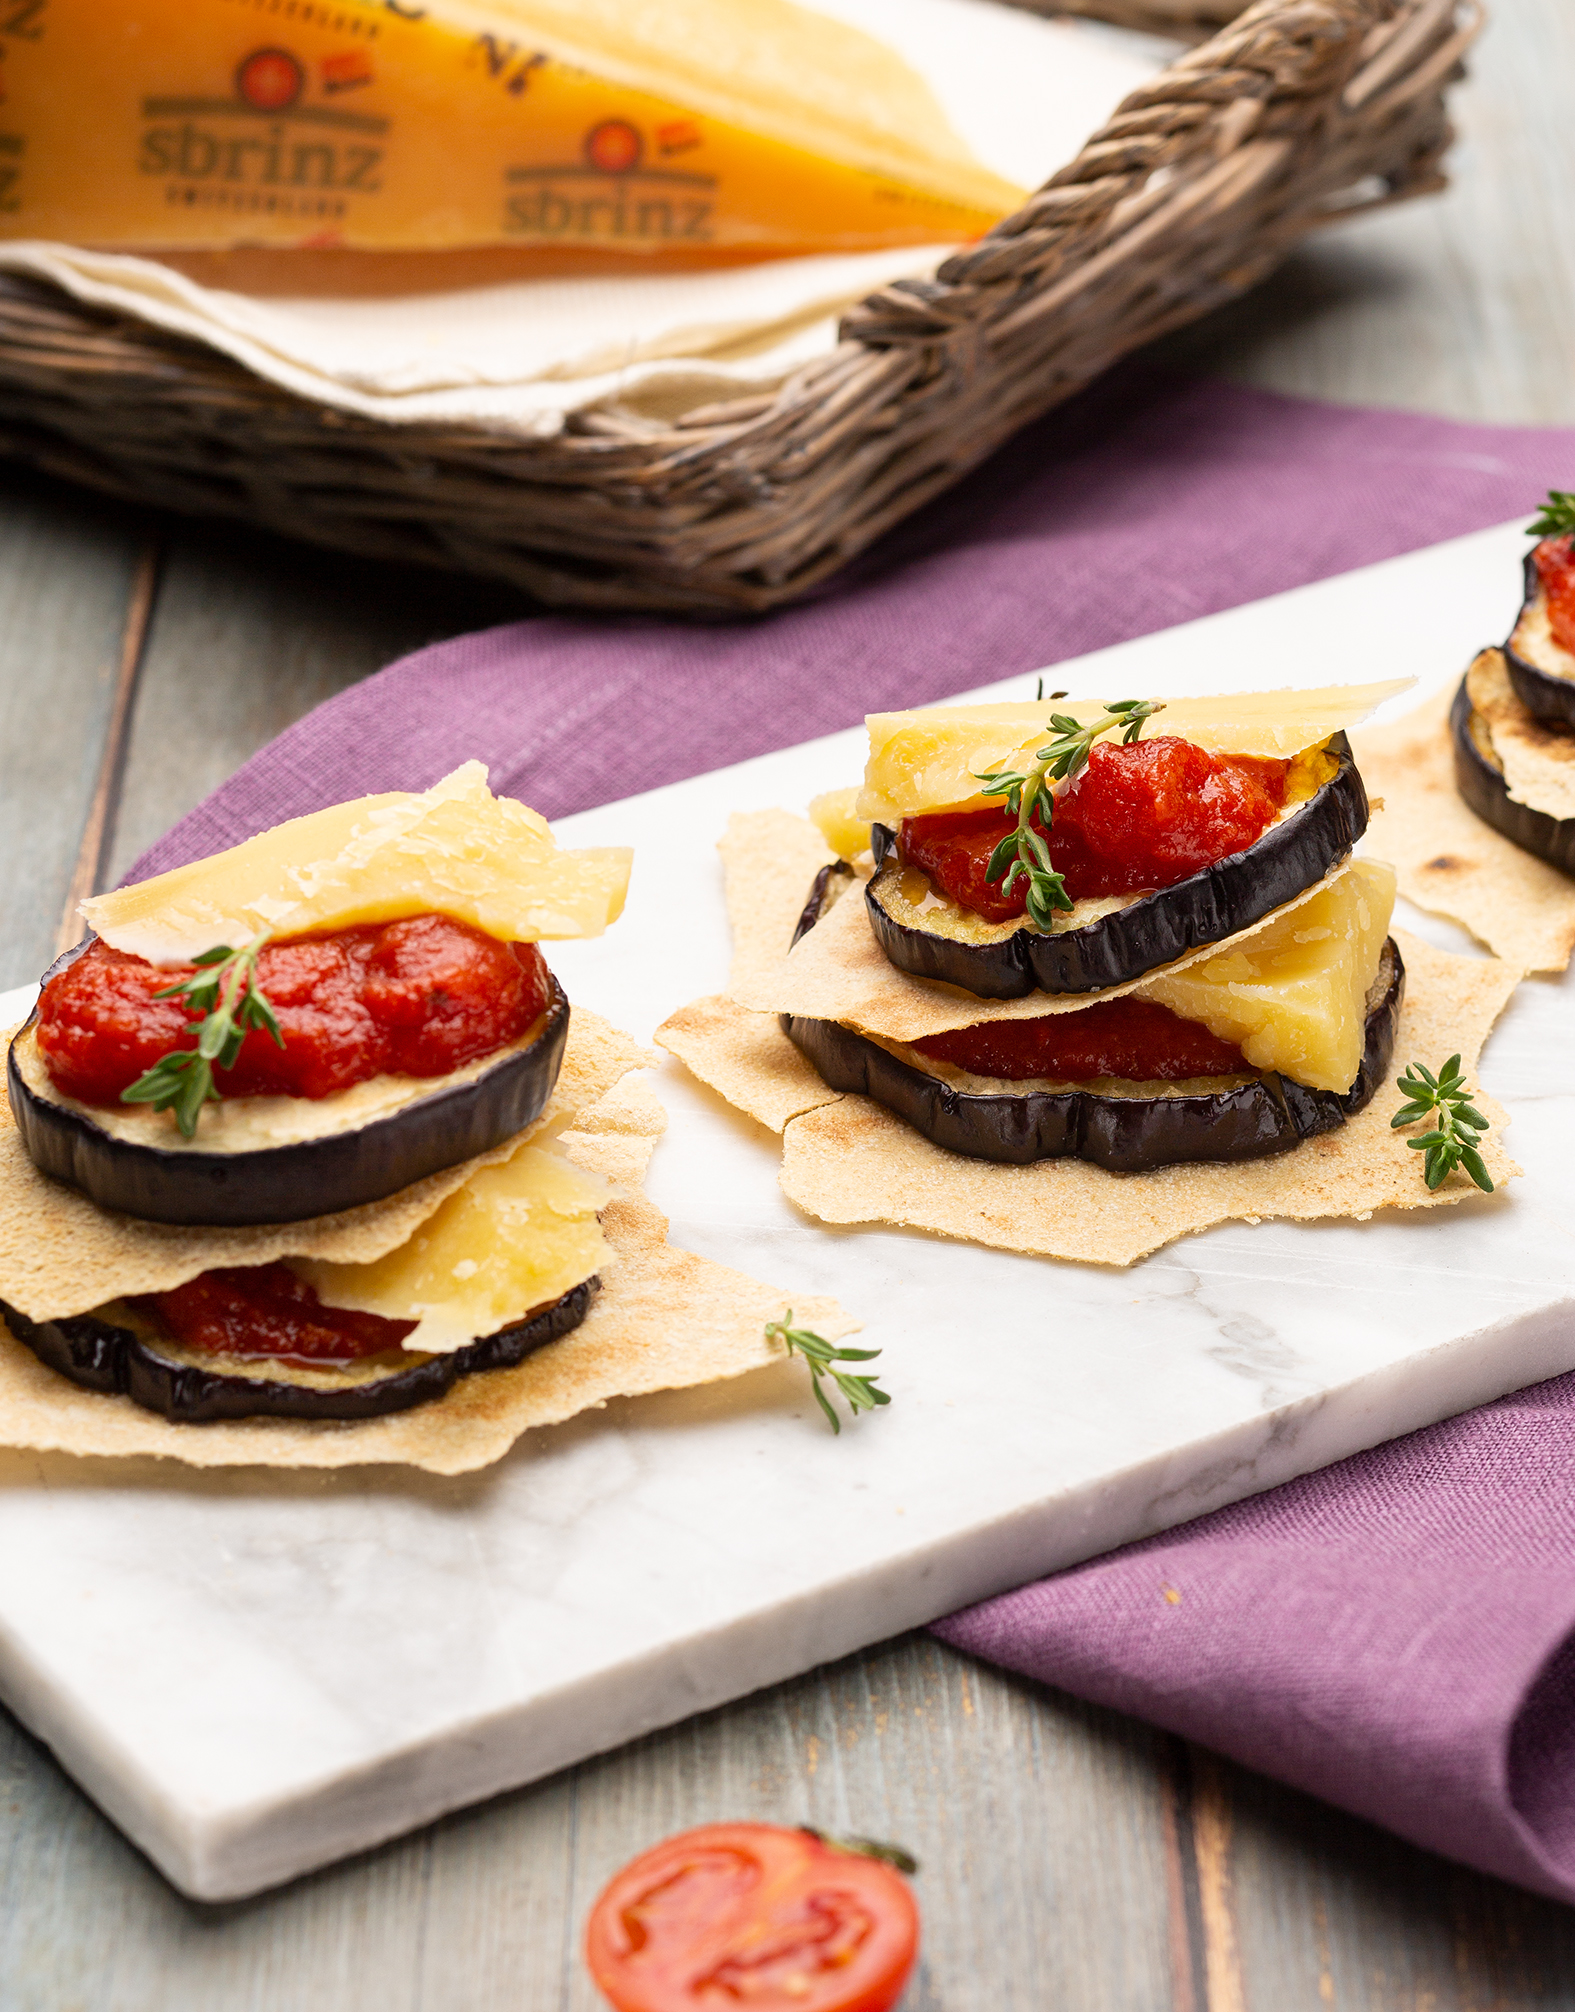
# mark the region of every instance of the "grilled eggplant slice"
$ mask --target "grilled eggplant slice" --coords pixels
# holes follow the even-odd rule
[[[1369,802],[1344,733],[1328,743],[1338,765],[1335,774],[1307,800],[1248,847],[1167,888],[1144,895],[1082,924],[1049,936],[1028,925],[990,925],[947,903],[955,934],[908,923],[895,914],[903,869],[896,854],[897,836],[887,825],[871,828],[877,869],[865,892],[873,933],[890,963],[917,976],[949,983],[983,998],[1018,998],[1036,989],[1051,994],[1077,994],[1126,983],[1195,949],[1238,933],[1318,881],[1349,852],[1368,824]]]
[[[1512,800],[1502,771],[1490,757],[1491,742],[1472,707],[1467,680],[1463,679],[1450,710],[1456,785],[1461,798],[1478,817],[1517,846],[1569,875],[1575,875],[1575,819],[1559,819]],[[1522,697],[1511,659],[1510,675],[1518,696]]]
[[[1521,610],[1504,648],[1509,677],[1518,698],[1536,720],[1552,727],[1575,728],[1575,661],[1554,640],[1549,628],[1545,591],[1536,567],[1534,550],[1526,555],[1524,566],[1525,590]]]
[[[333,1389],[321,1373],[310,1382],[211,1370],[187,1350],[162,1346],[150,1323],[137,1328],[93,1314],[36,1322],[0,1301],[0,1315],[10,1332],[52,1370],[87,1390],[126,1397],[173,1422],[199,1424],[255,1417],[348,1421],[391,1415],[440,1398],[463,1377],[516,1365],[531,1353],[581,1325],[600,1286],[594,1276],[520,1321],[451,1353],[418,1356],[402,1367],[397,1357],[369,1359],[366,1372]]]
[[[1026,1164],[1049,1158],[1076,1157],[1116,1173],[1139,1173],[1182,1163],[1248,1161],[1290,1151],[1306,1139],[1337,1128],[1368,1103],[1388,1074],[1404,987],[1404,966],[1393,940],[1388,939],[1367,1002],[1366,1041],[1357,1080],[1345,1094],[1307,1088],[1271,1071],[1198,1094],[1127,1095],[1074,1088],[1011,1094],[965,1092],[838,1023],[783,1014],[782,1028],[831,1088],[870,1096],[934,1143],[960,1155],[999,1163]]]
[[[554,979],[549,1007],[528,1034],[470,1079],[416,1097],[396,1110],[360,1125],[253,1150],[219,1151],[191,1146],[156,1146],[114,1135],[82,1105],[68,1104],[53,1093],[33,1038],[36,1012],[14,1039],[7,1058],[10,1107],[27,1152],[43,1172],[84,1192],[96,1205],[147,1220],[176,1224],[232,1227],[291,1222],[343,1211],[391,1195],[425,1177],[492,1149],[533,1121],[547,1105],[558,1077],[569,1025],[570,1004]],[[44,983],[85,948],[84,943],[50,968]]]

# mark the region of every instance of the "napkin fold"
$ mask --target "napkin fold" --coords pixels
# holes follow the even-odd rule
[[[756,622],[722,627],[554,616],[515,623],[422,650],[331,700],[282,734],[144,855],[129,877],[141,878],[357,792],[422,788],[471,756],[488,762],[494,785],[555,817],[854,724],[864,712],[912,706],[1532,512],[1549,486],[1571,486],[1575,430],[1492,427],[1321,404],[1213,382],[1178,382],[1136,364],[1043,421],[874,549],[813,600]],[[950,1618],[938,1631],[956,1646],[1156,1722],[1493,1873],[1575,1901],[1575,1374],[1508,1398]]]

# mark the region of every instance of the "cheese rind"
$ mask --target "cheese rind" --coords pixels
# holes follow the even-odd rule
[[[402,1345],[408,1352],[447,1353],[503,1329],[597,1273],[609,1258],[597,1214],[608,1198],[608,1185],[544,1146],[526,1145],[504,1164],[481,1169],[429,1217],[406,1243],[369,1264],[344,1264],[305,1259],[287,1260],[327,1304],[419,1323]]]
[[[1048,701],[947,707],[866,716],[871,750],[857,807],[859,817],[891,824],[908,817],[987,803],[976,778],[1003,769],[1032,770],[1034,753],[1050,737],[1049,718],[1052,711],[1089,726],[1106,714],[1104,701]],[[1365,685],[1165,700],[1163,710],[1144,721],[1140,738],[1176,735],[1216,753],[1288,759],[1361,722],[1388,699],[1411,687],[1412,679]]]
[[[407,249],[509,244],[641,254],[856,249],[972,238],[1019,204],[1023,192],[981,166],[956,136],[929,87],[899,56],[861,30],[783,0],[376,0],[35,0],[1,47],[0,234],[104,247],[215,248],[248,245]]]
[[[448,914],[507,942],[597,936],[622,912],[632,860],[630,848],[561,851],[540,814],[489,791],[482,763],[467,763],[424,793],[394,793],[358,799],[279,825],[230,850],[82,903],[84,919],[112,946],[158,964],[179,963],[223,942],[235,946],[264,933],[277,938],[340,929],[430,912]]]
[[[1364,1047],[1367,995],[1377,971],[1394,904],[1396,883],[1393,869],[1379,862],[1360,860],[1271,927],[1177,973],[1139,986],[1137,996],[1159,1003],[1238,1046],[1253,1069],[1277,1071],[1307,1087],[1344,1093],[1356,1079]]]

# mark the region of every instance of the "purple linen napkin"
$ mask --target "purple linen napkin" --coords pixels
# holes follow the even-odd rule
[[[421,651],[324,704],[266,747],[137,863],[135,879],[236,842],[268,825],[365,791],[425,787],[465,758],[487,761],[494,786],[556,816],[853,724],[867,711],[914,705],[1509,519],[1575,476],[1575,431],[1498,428],[1299,401],[1216,383],[1177,383],[1132,366],[1036,426],[805,604],[745,626],[554,617],[518,622]],[[954,1644],[1174,1729],[1445,1852],[1562,1898],[1575,1899],[1575,1495],[1569,1452],[1575,1381],[1570,1375],[949,1619],[939,1631]]]

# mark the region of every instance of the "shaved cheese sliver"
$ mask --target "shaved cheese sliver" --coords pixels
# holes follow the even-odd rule
[[[1367,994],[1378,967],[1396,896],[1393,868],[1364,858],[1266,931],[1220,946],[1217,954],[1138,987],[1137,996],[1158,1003],[1237,1045],[1252,1068],[1275,1071],[1311,1088],[1345,1093],[1356,1078],[1365,1043]]]
[[[544,1146],[526,1145],[504,1164],[480,1169],[398,1248],[365,1265],[298,1259],[289,1262],[326,1304],[419,1323],[402,1345],[409,1351],[448,1353],[519,1321],[528,1311],[551,1302],[598,1272],[608,1255],[596,1211],[608,1201],[608,1185]]]
[[[545,819],[517,802],[490,794],[485,766],[471,761],[426,791],[365,797],[281,824],[225,852],[82,903],[82,916],[113,947],[161,964],[180,963],[220,943],[240,945],[263,933],[284,938],[433,912],[451,915],[507,942],[597,936],[622,912],[633,855],[627,847],[565,852],[557,847]]]
[[[977,777],[1003,768],[1032,769],[1034,751],[1049,738],[1052,711],[1090,725],[1105,715],[1104,700],[1038,702],[945,707],[866,716],[871,751],[857,805],[858,818],[892,824],[903,818],[983,802]],[[1145,721],[1140,738],[1177,735],[1213,752],[1288,759],[1365,720],[1386,700],[1408,689],[1415,680],[1405,679],[1372,684],[1164,700],[1164,710]]]

